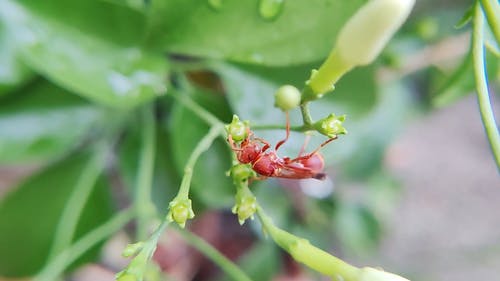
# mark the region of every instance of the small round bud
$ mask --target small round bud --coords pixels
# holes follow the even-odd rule
[[[170,221],[174,221],[178,224],[183,228],[185,225],[188,219],[190,219],[194,218],[194,213],[192,209],[192,204],[190,199],[188,199],[180,200],[176,198],[170,202],[169,206],[170,210],[168,214],[167,215],[167,219]]]
[[[225,126],[227,132],[231,137],[234,141],[238,142],[242,141],[247,137],[248,133],[248,124],[245,122],[240,121],[238,116],[233,114],[233,118],[231,123]]]
[[[234,181],[245,181],[247,180],[255,174],[250,165],[246,164],[236,164],[231,168],[230,173],[230,174]]]
[[[256,199],[257,198],[252,195],[246,194],[237,194],[236,199],[236,203],[232,210],[233,213],[238,215],[238,220],[241,226],[248,218],[253,218],[254,213],[255,213],[257,208]]]
[[[294,108],[299,106],[300,104],[301,98],[301,94],[299,90],[295,87],[290,85],[284,85],[279,88],[275,94],[275,106],[279,108],[284,111],[287,111]]]
[[[340,134],[346,134],[347,130],[342,125],[345,120],[346,116],[344,115],[338,117],[334,114],[333,113],[329,115],[329,116],[318,121],[313,125],[316,130],[322,134],[332,138]]]

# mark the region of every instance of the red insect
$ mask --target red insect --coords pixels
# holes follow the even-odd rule
[[[318,152],[320,148],[338,137],[334,137],[329,139],[322,143],[319,147],[309,154],[303,155],[300,152],[298,157],[292,159],[288,157],[280,158],[275,151],[289,139],[290,129],[288,114],[287,113],[286,133],[286,137],[276,144],[274,151],[267,151],[271,146],[268,142],[260,138],[254,137],[253,133],[249,128],[247,136],[238,146],[234,142],[230,134],[228,140],[231,146],[232,150],[236,152],[238,161],[244,164],[251,163],[253,170],[263,177],[260,178],[271,177],[297,179],[303,179],[312,178],[322,180],[327,176],[323,173],[324,163],[323,157]]]

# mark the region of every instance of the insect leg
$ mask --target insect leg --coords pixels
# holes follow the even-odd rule
[[[290,120],[288,110],[286,113],[286,135],[285,139],[284,139],[280,141],[276,144],[275,148],[276,152],[282,144],[283,145],[288,139],[290,134]]]

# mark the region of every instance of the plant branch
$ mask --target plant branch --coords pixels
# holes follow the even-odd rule
[[[486,16],[486,18],[498,44],[500,44],[500,5],[497,0],[480,0],[482,6]]]
[[[65,206],[54,234],[53,244],[49,253],[49,262],[57,254],[70,245],[73,240],[79,218],[86,203],[93,189],[102,170],[104,161],[103,153],[103,149],[98,149],[93,156],[89,159],[82,172]]]
[[[34,281],[53,281],[72,263],[89,249],[95,245],[120,229],[128,222],[132,219],[135,213],[133,209],[127,209],[119,213],[102,225],[96,228],[81,238],[75,243],[58,254],[52,259],[50,263],[45,266],[34,279]]]
[[[497,168],[500,168],[500,138],[489,97],[487,77],[485,68],[484,49],[483,43],[484,41],[484,21],[483,12],[479,3],[476,3],[474,14],[473,23],[472,50],[473,54],[474,74],[476,82],[476,87],[479,107],[484,127],[490,143],[491,148],[497,164]]]
[[[201,238],[194,234],[188,231],[182,229],[178,229],[185,241],[195,248],[220,267],[232,280],[239,281],[251,281],[251,279],[236,265],[231,261],[224,256],[212,246]]]
[[[169,92],[172,97],[173,97],[187,108],[194,113],[201,119],[207,123],[213,126],[220,126],[225,124],[222,122],[216,117],[211,113],[202,107],[192,100],[189,96],[179,94],[177,91],[173,90]]]
[[[303,120],[304,127],[306,127],[308,128],[312,126],[313,122],[309,109],[309,102],[304,102],[302,103],[301,103],[300,107]]]
[[[189,190],[191,182],[192,177],[193,169],[198,159],[202,153],[209,149],[213,141],[222,133],[224,133],[224,127],[218,124],[211,127],[209,131],[200,141],[191,154],[186,165],[184,170],[184,174],[178,194],[175,198],[180,198],[187,199],[189,194]]]
[[[146,238],[147,234],[148,225],[151,214],[152,207],[151,196],[152,182],[154,171],[155,138],[155,122],[153,106],[149,105],[144,108],[142,112],[142,141],[140,158],[139,163],[139,167],[136,185],[136,190],[135,207],[137,210],[138,217],[137,226],[137,235],[139,240]]]
[[[265,214],[261,207],[257,205],[257,214],[261,222],[264,229],[277,244],[291,255],[296,260],[319,272],[328,276],[342,280],[349,281],[358,280],[359,269],[347,263],[312,245],[305,239],[293,235],[275,226],[269,216]]]

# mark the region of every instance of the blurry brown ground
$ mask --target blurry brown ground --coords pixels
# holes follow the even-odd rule
[[[434,111],[408,126],[406,130],[393,144],[387,152],[386,165],[404,186],[402,197],[387,227],[380,251],[363,261],[351,256],[346,258],[359,265],[366,264],[380,266],[389,270],[402,273],[414,280],[443,281],[500,280],[500,178],[489,149],[481,123],[475,98],[471,96],[447,108]],[[73,275],[73,281],[113,281],[113,273],[98,266],[91,266]],[[10,182],[25,174],[24,170],[8,168],[0,170],[0,196]],[[192,271],[193,264],[177,264],[177,271],[174,275]],[[288,277],[281,277],[274,280],[307,280],[300,272]],[[209,233],[208,241],[221,245],[227,242],[217,240]],[[195,254],[196,258],[188,260],[202,266],[199,254]],[[181,262],[181,256],[190,252],[180,252],[175,260]],[[495,111],[500,112],[500,103],[496,102]],[[115,249],[122,249],[123,245],[118,242]],[[208,222],[218,218],[209,216]],[[228,255],[239,255],[233,252]]]

